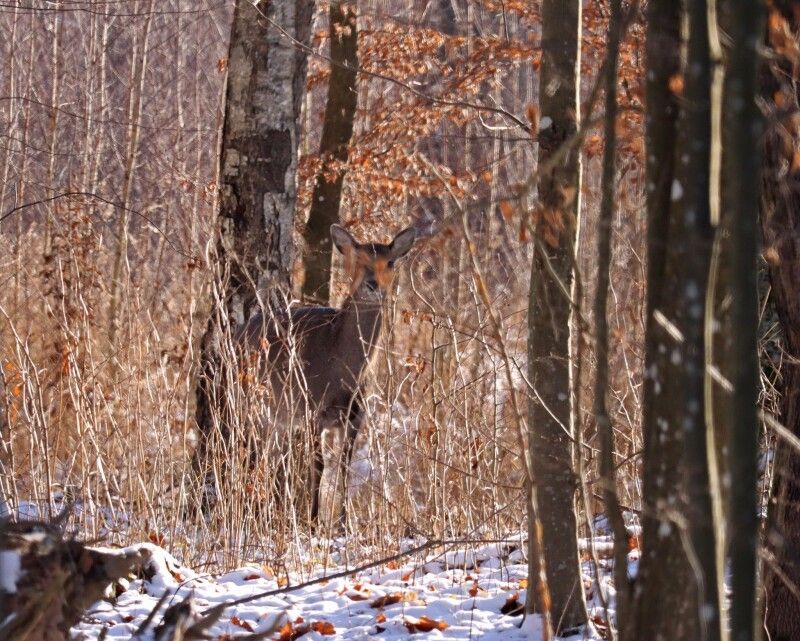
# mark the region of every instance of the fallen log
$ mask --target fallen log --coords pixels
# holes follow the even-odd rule
[[[0,519],[0,639],[7,641],[68,641],[70,628],[78,623],[86,609],[101,598],[112,583],[142,567],[146,555],[140,550],[127,550],[119,553],[95,550],[76,540],[65,538],[59,525],[33,521],[16,522]]]

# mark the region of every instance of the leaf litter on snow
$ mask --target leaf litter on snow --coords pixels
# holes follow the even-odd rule
[[[117,586],[114,600],[96,603],[87,613],[83,622],[73,629],[73,638],[90,641],[100,638],[154,640],[167,608],[183,603],[191,604],[194,625],[200,625],[206,638],[222,641],[269,639],[280,641],[338,639],[467,639],[536,641],[542,633],[539,615],[529,616],[521,628],[521,610],[527,591],[527,569],[519,549],[494,544],[458,551],[451,550],[411,563],[393,562],[344,577],[332,577],[346,568],[321,569],[312,578],[330,575],[331,579],[304,586],[302,577],[276,575],[270,568],[254,565],[231,571],[214,578],[181,566],[172,556],[152,543],[145,544],[150,561],[140,577]],[[574,639],[598,639],[603,638],[592,628]],[[224,606],[247,597],[257,597],[250,602]],[[590,615],[597,617],[596,604],[590,602]]]

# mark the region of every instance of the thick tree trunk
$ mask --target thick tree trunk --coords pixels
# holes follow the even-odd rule
[[[292,239],[296,193],[297,150],[299,135],[298,124],[306,66],[305,54],[296,50],[292,43],[262,16],[261,9],[244,0],[240,0],[235,9],[229,54],[225,117],[222,142],[220,176],[221,185],[219,261],[231,270],[226,295],[230,308],[239,323],[251,314],[259,298],[265,303],[281,304],[279,291],[287,291],[290,285],[293,256]],[[302,43],[308,40],[312,3],[308,0],[268,3],[268,18]]]
[[[680,534],[666,508],[680,502],[678,461],[683,453],[679,430],[665,429],[676,408],[670,398],[672,393],[670,363],[673,341],[665,324],[657,321],[658,314],[666,314],[670,299],[666,288],[668,249],[674,245],[674,226],[670,214],[672,192],[676,171],[677,126],[680,102],[670,85],[679,76],[681,68],[680,4],[671,0],[649,0],[647,11],[646,139],[647,159],[647,284],[645,354],[642,407],[643,435],[643,525],[642,551],[635,591],[635,617],[629,638],[660,639],[687,638],[685,597],[674,585],[686,586],[691,570],[682,549]]]
[[[204,461],[212,433],[218,431],[223,439],[227,439],[230,428],[225,418],[233,415],[223,407],[227,395],[223,387],[236,380],[236,372],[225,367],[227,357],[221,353],[222,337],[263,305],[272,308],[282,308],[289,292],[293,259],[292,238],[295,211],[297,152],[300,133],[298,125],[306,72],[306,52],[296,47],[288,35],[301,43],[309,42],[313,0],[294,0],[255,6],[247,0],[240,0],[235,7],[229,51],[225,114],[221,146],[219,236],[215,256],[212,310],[201,347],[201,369],[198,380],[196,416],[200,435],[195,464],[205,471]]]
[[[529,378],[537,394],[530,399],[528,418],[529,456],[535,481],[542,526],[543,551],[546,561],[553,623],[562,631],[584,624],[587,618],[577,545],[576,491],[577,485],[573,467],[574,430],[570,399],[573,383],[570,370],[570,323],[571,301],[564,293],[571,288],[580,206],[581,166],[579,152],[572,150],[551,169],[539,177],[539,199],[541,216],[536,229],[538,243],[532,263],[529,304]],[[544,166],[577,131],[579,124],[578,78],[580,58],[581,0],[544,0],[542,7],[542,56],[540,90],[539,167]],[[529,572],[532,587],[525,605],[529,613],[536,608],[536,578],[534,552],[532,548],[529,553]],[[529,518],[529,538],[531,547],[537,536],[535,525]],[[547,261],[555,272],[556,278],[548,272]]]
[[[332,62],[320,149],[322,165],[315,181],[310,213],[305,229],[305,278],[303,286],[304,297],[327,304],[330,297],[330,285],[332,246],[330,238],[330,225],[338,223],[342,188],[345,176],[344,165],[348,158],[348,147],[352,134],[357,98],[356,82],[358,66],[356,16],[353,5],[336,0],[331,3],[329,15],[330,27],[330,55]]]
[[[732,371],[733,394],[730,400],[727,477],[721,484],[730,488],[729,526],[728,530],[731,573],[730,629],[732,641],[750,641],[758,637],[756,623],[756,566],[759,522],[757,497],[759,424],[757,412],[760,383],[758,356],[758,212],[760,196],[760,150],[762,127],[761,113],[756,103],[757,89],[758,46],[761,40],[762,18],[761,3],[757,0],[738,1],[728,15],[728,30],[732,43],[730,50],[726,80],[726,111],[724,143],[726,148],[725,179],[727,227],[730,231],[729,293],[732,298],[730,321],[731,334],[727,361]]]
[[[769,268],[774,303],[783,332],[784,357],[781,366],[782,392],[780,421],[794,434],[800,437],[800,267],[800,174],[796,167],[794,152],[800,142],[800,132],[793,115],[798,108],[796,61],[786,43],[787,36],[796,41],[800,28],[800,18],[792,10],[797,3],[776,2],[769,18],[768,41],[771,51],[769,66],[763,74],[761,92],[771,116],[764,143],[761,221],[765,257]],[[764,568],[764,603],[766,631],[772,641],[800,640],[800,604],[796,591],[800,580],[800,454],[791,444],[778,440],[766,540],[769,559]]]
[[[651,2],[648,17],[648,157],[649,251],[646,362],[646,381],[644,397],[644,513],[643,554],[638,581],[638,617],[631,638],[713,640],[725,637],[721,617],[721,558],[718,543],[720,530],[715,454],[706,408],[706,296],[714,232],[719,142],[715,137],[718,109],[713,96],[719,88],[714,71],[715,1],[687,3],[685,21],[688,30],[680,134],[676,128],[675,78],[680,78],[679,47],[680,4],[669,2]]]

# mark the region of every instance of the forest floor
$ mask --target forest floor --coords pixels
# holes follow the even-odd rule
[[[150,561],[144,578],[123,582],[112,600],[98,602],[87,611],[82,622],[73,629],[73,639],[87,641],[98,639],[158,639],[158,628],[168,607],[189,599],[195,619],[220,604],[254,596],[254,600],[218,609],[205,638],[226,641],[251,638],[290,641],[300,638],[315,641],[327,639],[405,639],[412,635],[418,639],[535,641],[541,638],[541,618],[536,614],[523,622],[518,610],[525,600],[527,587],[527,568],[519,546],[492,544],[390,561],[346,576],[334,576],[346,572],[346,567],[321,567],[306,576],[279,575],[267,566],[251,565],[215,577],[183,567],[165,551],[149,543],[133,547],[146,548]],[[593,563],[583,563],[590,616],[598,624],[569,639],[601,639],[605,637],[602,621],[606,618],[591,579]],[[613,603],[613,587],[602,560],[600,578]],[[401,550],[414,546],[408,542]]]

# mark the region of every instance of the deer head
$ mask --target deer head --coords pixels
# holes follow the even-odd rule
[[[381,300],[392,281],[396,262],[408,253],[416,240],[416,230],[411,226],[399,232],[389,244],[373,243],[359,243],[341,225],[333,224],[330,229],[333,243],[345,257],[345,269],[351,279],[351,296],[359,292],[361,296],[373,298],[377,301]]]

